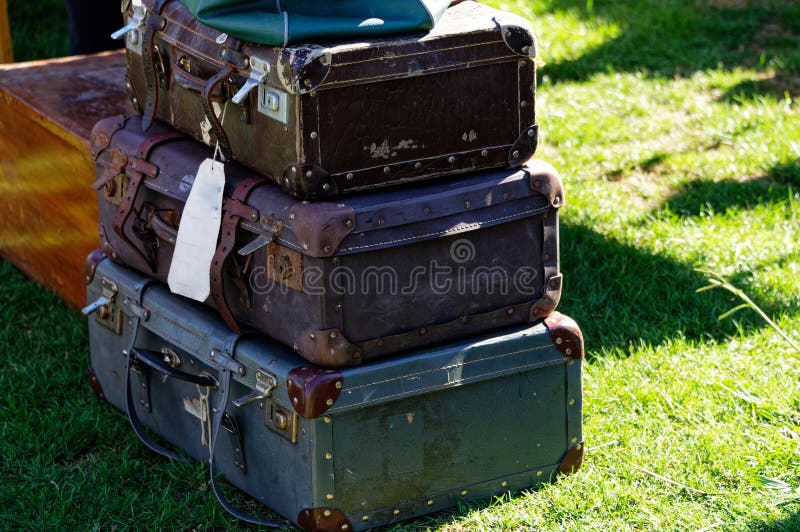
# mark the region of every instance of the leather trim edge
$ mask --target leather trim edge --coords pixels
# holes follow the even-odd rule
[[[105,395],[101,385],[93,369],[89,366],[88,375],[90,385],[96,396],[100,401],[105,401]]]

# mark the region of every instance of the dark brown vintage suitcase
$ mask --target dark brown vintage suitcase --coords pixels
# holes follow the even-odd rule
[[[210,270],[211,295],[206,302],[216,307],[232,329],[238,330],[237,321],[247,324],[293,347],[306,359],[325,366],[354,365],[368,358],[539,319],[553,312],[560,295],[557,211],[564,202],[561,180],[552,166],[534,159],[521,168],[486,171],[421,185],[352,195],[337,203],[299,201],[235,162],[225,165],[226,182],[220,236]],[[105,119],[94,126],[92,151],[96,159],[101,243],[109,256],[165,281],[168,276],[181,215],[200,163],[213,154],[209,148],[159,123],[143,134],[139,117]]]
[[[297,198],[314,199],[431,177],[490,168],[518,167],[535,153],[538,135],[534,111],[536,47],[525,19],[468,1],[451,7],[430,33],[339,44],[269,47],[242,42],[198,23],[178,0],[144,0],[139,8],[134,1],[129,8],[126,34],[130,100],[144,115],[145,129],[157,117],[213,147],[218,143],[222,154],[271,177]]]

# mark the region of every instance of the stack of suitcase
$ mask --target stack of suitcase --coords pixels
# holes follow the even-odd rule
[[[147,446],[172,459],[183,456],[151,437],[152,433],[194,459],[210,462],[212,488],[228,512],[251,522],[259,522],[237,511],[216,489],[217,474],[306,530],[350,530],[383,525],[494,494],[530,487],[576,469],[582,461],[581,412],[582,335],[574,321],[554,311],[560,296],[558,210],[565,202],[558,172],[534,158],[538,134],[534,113],[535,43],[524,21],[470,1],[454,4],[429,33],[329,45],[268,47],[237,40],[198,22],[178,0],[127,1],[128,92],[137,114],[101,120],[92,133],[92,155],[97,163],[100,249],[88,258],[86,273],[91,350],[91,381],[96,394],[127,414],[134,430]],[[205,305],[171,293],[174,253],[191,223],[180,222],[199,170],[210,158],[224,168],[218,235],[214,235],[208,277],[198,275]]]

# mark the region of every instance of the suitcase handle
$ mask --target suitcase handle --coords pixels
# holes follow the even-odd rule
[[[171,244],[174,246],[176,244],[178,229],[167,222],[154,211],[148,214],[148,224],[158,238],[161,240]]]
[[[180,58],[173,63],[173,70],[175,79],[181,87],[189,91],[199,94],[201,93],[208,82],[208,80],[201,78],[190,73],[181,62]]]
[[[133,360],[140,361],[149,367],[167,376],[205,387],[217,389],[218,385],[217,379],[209,375],[198,375],[185,372],[176,369],[172,364],[167,361],[167,356],[162,353],[152,351],[137,349],[131,349],[130,356],[133,364]]]

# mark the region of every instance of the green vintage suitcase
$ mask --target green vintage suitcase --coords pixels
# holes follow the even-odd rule
[[[92,384],[97,395],[128,414],[135,431],[150,448],[173,458],[177,454],[156,444],[142,429],[147,427],[195,459],[210,462],[213,492],[217,493],[215,472],[305,530],[359,530],[399,521],[498,493],[531,487],[577,469],[583,459],[581,382],[582,336],[574,321],[558,313],[535,325],[417,351],[338,371],[312,366],[289,349],[260,336],[235,336],[209,309],[170,294],[166,288],[95,253],[87,264]],[[223,506],[239,518],[250,519],[222,498]]]

